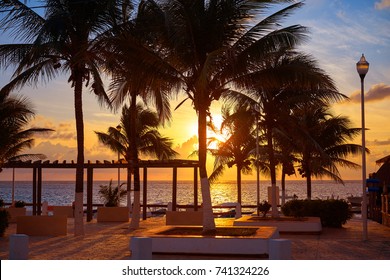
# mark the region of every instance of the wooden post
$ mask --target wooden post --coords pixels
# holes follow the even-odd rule
[[[194,211],[197,211],[198,209],[198,174],[197,170],[198,170],[196,166],[194,169]]]
[[[42,211],[41,205],[42,201],[42,168],[40,167],[38,167],[38,181],[37,198],[37,215],[41,215]]]
[[[35,166],[33,169],[33,188],[32,195],[33,211],[33,215],[36,215],[37,213],[37,169]]]
[[[89,222],[92,220],[93,216],[93,211],[92,207],[93,201],[93,169],[92,167],[88,167],[87,170],[87,222]]]
[[[143,202],[142,206],[143,212],[143,220],[146,220],[147,218],[147,169],[145,166],[143,169]]]
[[[177,201],[177,167],[173,167],[173,175],[172,192],[172,211],[176,211]]]

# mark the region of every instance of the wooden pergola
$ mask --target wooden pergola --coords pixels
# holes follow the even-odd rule
[[[143,201],[142,205],[143,213],[143,219],[146,219],[147,209],[147,198],[148,182],[147,177],[149,168],[172,168],[172,210],[175,211],[177,206],[177,172],[178,168],[193,168],[194,204],[194,211],[198,210],[198,169],[199,165],[198,161],[190,160],[167,160],[163,161],[155,160],[140,160],[138,166],[138,167],[143,169]],[[38,160],[40,161],[10,161],[3,165],[2,168],[16,168],[33,169],[32,198],[33,215],[41,215],[42,195],[42,169],[75,169],[77,165],[74,161],[69,163],[65,161],[61,162],[57,160],[52,162]],[[133,162],[118,161],[105,161],[101,162],[97,161],[93,163],[89,161],[83,164],[83,168],[87,170],[87,204],[86,202],[87,221],[91,221],[93,216],[93,204],[92,200],[93,196],[93,177],[94,169],[127,168],[133,168],[134,166]],[[127,186],[128,192],[131,186]]]

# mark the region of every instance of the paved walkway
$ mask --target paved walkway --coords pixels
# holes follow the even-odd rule
[[[57,237],[29,237],[29,259],[50,260],[80,259],[103,260],[121,260],[130,259],[129,242],[131,235],[139,234],[152,228],[164,225],[165,218],[154,217],[140,222],[140,229],[134,231],[128,230],[128,223],[99,223],[93,222],[85,224],[85,235],[81,237],[73,237],[73,219],[68,219],[68,235]],[[372,221],[368,222],[369,241],[362,241],[362,224],[360,219],[354,218],[340,229],[324,228],[322,233],[318,235],[292,234],[281,234],[281,238],[286,238],[292,240],[292,258],[299,260],[312,260],[316,259],[327,260],[372,260],[381,259],[390,260],[390,228]],[[0,238],[0,259],[8,259],[8,236],[16,232],[16,224],[11,224],[4,237]],[[220,256],[177,256],[155,255],[154,259],[221,259],[226,257]],[[232,223],[232,219],[216,219],[217,224],[227,224]],[[242,255],[225,258],[243,259]]]

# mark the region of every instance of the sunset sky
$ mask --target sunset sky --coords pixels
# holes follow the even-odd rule
[[[320,67],[326,71],[335,81],[340,92],[350,97],[351,101],[333,105],[333,113],[349,116],[355,127],[361,127],[360,94],[360,79],[356,71],[356,64],[363,52],[370,65],[370,69],[365,79],[366,99],[366,128],[370,129],[366,133],[366,145],[371,151],[367,158],[367,174],[375,171],[379,168],[374,161],[390,154],[390,31],[390,0],[375,1],[361,0],[342,1],[336,0],[306,0],[303,8],[295,12],[283,25],[300,24],[309,28],[309,40],[299,48],[317,59]],[[37,138],[35,147],[32,152],[43,153],[51,160],[67,161],[76,160],[76,138],[73,99],[73,90],[67,82],[67,77],[63,76],[44,84],[40,84],[35,88],[27,86],[15,93],[28,97],[34,106],[36,115],[33,125],[52,129],[56,131],[42,138]],[[105,131],[110,126],[116,126],[119,122],[119,115],[99,106],[95,97],[86,90],[84,97],[85,153],[85,159],[91,161],[116,159],[116,155],[98,143],[95,131]],[[197,127],[196,115],[189,102],[173,112],[173,118],[170,124],[160,132],[174,139],[174,146],[184,160],[195,148]],[[44,180],[74,179],[74,172],[57,174],[45,172]],[[172,171],[158,170],[149,172],[152,179],[169,179]],[[343,179],[361,179],[361,170],[342,170]],[[9,81],[11,74],[10,70],[1,69],[0,88]],[[117,176],[113,169],[112,174],[97,174],[96,179],[108,180]],[[224,180],[235,179],[235,167],[223,176]],[[10,171],[0,172],[0,180],[11,180]],[[17,180],[30,179],[30,174],[23,176],[24,171],[18,171]],[[214,104],[212,112],[214,116],[220,114],[219,108],[220,104]],[[182,95],[172,102],[172,109],[185,97]],[[4,35],[0,35],[1,44],[12,41]],[[179,179],[192,179],[182,175],[179,171]],[[362,160],[358,157],[351,159],[360,164]],[[255,179],[254,173],[253,176],[245,176],[244,179]],[[298,175],[288,179],[301,179]],[[34,5],[34,1],[29,1],[29,6]],[[355,140],[359,143],[360,137]]]

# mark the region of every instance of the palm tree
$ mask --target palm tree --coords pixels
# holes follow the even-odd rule
[[[351,122],[347,117],[339,116],[334,116],[329,112],[329,108],[326,104],[322,105],[314,104],[310,106],[303,106],[292,113],[296,121],[295,131],[300,133],[294,133],[294,142],[298,149],[297,153],[299,156],[300,165],[298,170],[302,176],[306,178],[307,184],[307,198],[311,200],[311,180],[313,176],[320,178],[324,176],[329,177],[337,182],[344,183],[338,170],[338,166],[350,168],[357,168],[359,165],[348,160],[346,156],[362,154],[362,146],[360,145],[349,143],[361,132],[361,128],[351,128]]]
[[[0,172],[3,164],[8,161],[25,160],[43,159],[46,157],[42,154],[35,154],[27,153],[29,154],[22,153],[23,150],[31,148],[33,146],[34,140],[32,137],[36,134],[52,131],[51,129],[33,127],[31,128],[25,129],[25,127],[34,115],[34,111],[31,109],[31,105],[26,98],[18,97],[13,97],[4,94],[0,94],[0,125],[1,129],[0,140]]]
[[[45,82],[54,78],[60,73],[69,73],[68,81],[74,90],[75,117],[77,137],[77,154],[75,200],[75,235],[84,235],[83,218],[83,185],[84,143],[84,131],[82,101],[83,86],[90,86],[91,90],[96,94],[100,102],[108,101],[100,74],[99,67],[105,61],[98,51],[100,44],[100,36],[107,34],[108,30],[122,22],[121,17],[122,2],[129,2],[125,0],[97,0],[93,1],[73,0],[47,0],[43,2],[45,9],[44,17],[20,1],[14,0],[0,1],[0,11],[6,12],[0,22],[0,28],[13,34],[21,43],[0,45],[0,67],[16,66],[12,81],[2,88],[1,92],[6,93],[16,88],[29,84],[37,84],[40,79]]]
[[[222,113],[223,121],[220,130],[224,135],[228,135],[228,139],[225,141],[220,141],[214,138],[210,139],[218,144],[216,149],[210,149],[211,154],[215,157],[214,169],[209,178],[211,182],[213,182],[222,175],[226,167],[230,168],[236,165],[237,175],[237,202],[241,204],[241,173],[246,174],[251,174],[253,163],[256,138],[252,132],[253,129],[254,117],[251,111],[246,110],[246,108],[238,107],[235,110],[231,115],[229,107],[222,107]]]
[[[178,79],[177,83],[184,91],[187,96],[186,100],[190,100],[198,115],[199,166],[203,207],[203,229],[204,233],[216,231],[213,217],[209,184],[206,167],[207,141],[207,120],[210,115],[210,107],[213,101],[226,97],[234,93],[233,85],[242,86],[245,74],[257,70],[260,62],[266,59],[270,53],[284,47],[293,47],[304,38],[305,28],[296,25],[280,29],[280,21],[302,5],[301,3],[294,3],[271,15],[258,21],[258,15],[263,14],[274,4],[291,1],[273,1],[191,0],[170,1],[141,1],[140,12],[145,18],[152,19],[151,30],[149,34],[156,34],[149,37],[154,47],[153,52],[161,59],[150,61],[145,59],[144,64],[156,66],[156,70],[161,70],[163,64]]]
[[[281,51],[270,54],[259,70],[249,74],[243,82],[253,89],[244,95],[240,95],[234,96],[234,101],[244,104],[251,107],[260,107],[255,113],[260,114],[261,124],[265,135],[271,180],[272,192],[272,216],[277,216],[276,185],[276,167],[280,162],[275,154],[276,146],[275,138],[277,131],[279,135],[285,131],[284,128],[290,126],[292,121],[290,114],[292,109],[303,104],[320,103],[331,100],[339,100],[345,97],[337,91],[332,79],[321,70],[317,65],[316,61],[309,56],[289,50],[281,50]]]
[[[131,108],[125,105],[122,109],[121,123],[120,124],[121,130],[119,130],[115,127],[109,127],[107,133],[97,132],[96,133],[100,142],[109,147],[111,150],[120,154],[129,162],[133,160],[133,149],[137,149],[137,160],[138,158],[138,153],[145,156],[157,157],[160,160],[172,159],[179,154],[172,149],[172,139],[163,136],[158,132],[158,128],[161,124],[158,115],[150,110],[144,108],[141,104],[137,104],[136,109],[136,123],[132,122],[131,116],[133,112]],[[131,228],[139,228],[140,208],[140,190],[134,189],[134,205]],[[131,176],[132,170],[128,170],[127,178],[128,190],[131,183]],[[137,133],[135,139],[131,137],[134,126]]]

